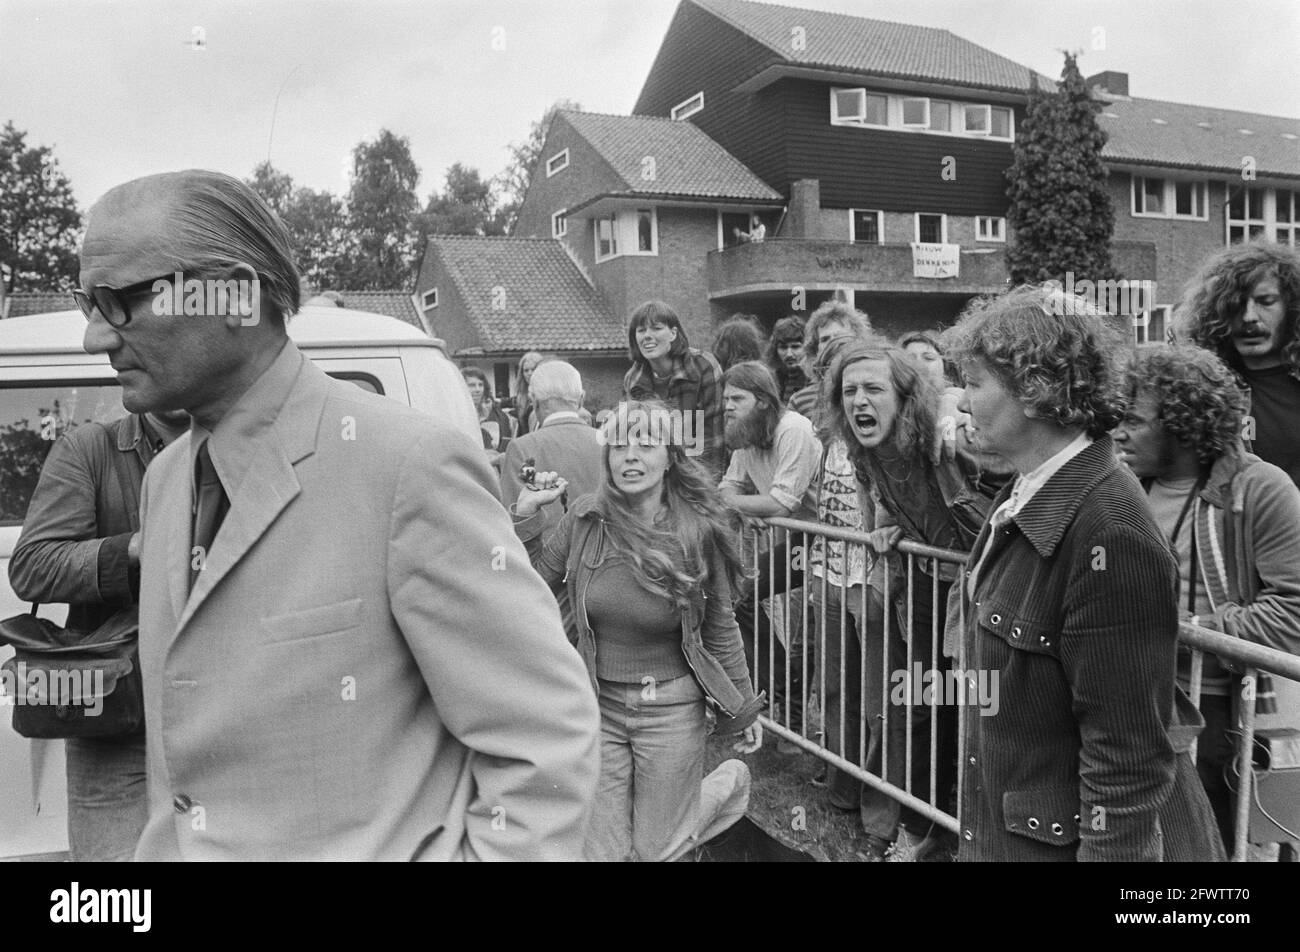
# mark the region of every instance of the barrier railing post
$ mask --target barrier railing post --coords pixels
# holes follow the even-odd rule
[[[1241,742],[1237,757],[1238,786],[1232,862],[1245,862],[1247,854],[1250,810],[1253,793],[1253,753],[1256,713],[1256,688],[1258,677],[1258,669],[1251,667],[1246,670],[1241,682]]]

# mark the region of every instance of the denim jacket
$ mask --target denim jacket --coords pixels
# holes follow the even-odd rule
[[[752,723],[765,703],[762,693],[756,696],[750,681],[739,630],[733,614],[730,589],[721,555],[714,551],[709,576],[681,612],[682,650],[687,664],[718,715],[717,734],[741,732]],[[604,520],[596,508],[594,495],[588,494],[578,498],[560,520],[547,529],[539,513],[525,519],[515,518],[515,531],[525,545],[533,566],[557,594],[567,634],[586,664],[593,688],[597,689],[596,640],[586,614],[585,593],[596,570],[610,554],[604,540]]]

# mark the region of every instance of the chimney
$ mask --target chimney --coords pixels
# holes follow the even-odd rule
[[[1086,78],[1085,83],[1089,88],[1098,89],[1105,93],[1118,97],[1129,97],[1129,78],[1127,73],[1112,71],[1105,71]]]

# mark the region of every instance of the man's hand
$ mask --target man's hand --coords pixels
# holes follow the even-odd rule
[[[935,462],[939,463],[944,459],[955,460],[958,440],[963,440],[969,445],[973,444],[975,427],[972,416],[958,409],[958,405],[964,396],[964,391],[960,388],[950,387],[944,390],[941,398],[932,448],[932,455]]]
[[[733,751],[743,754],[753,753],[761,748],[763,735],[761,723],[756,720],[742,733],[742,739],[733,746]]]
[[[522,487],[515,507],[516,514],[522,518],[530,517],[538,511],[541,507],[559,499],[567,488],[567,480],[552,471],[536,474],[535,481],[536,489],[526,486]]]
[[[892,550],[899,539],[903,534],[903,528],[899,526],[889,526],[872,530],[868,535],[868,542],[877,553],[884,554]]]

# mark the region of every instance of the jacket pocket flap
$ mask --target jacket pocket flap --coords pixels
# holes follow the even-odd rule
[[[262,625],[269,643],[280,643],[347,630],[360,624],[362,616],[362,599],[355,598],[349,600],[265,618]]]
[[[989,633],[1006,642],[1010,647],[1032,653],[1044,654],[1059,658],[1060,651],[1058,641],[1059,632],[1051,625],[1013,613],[997,603],[986,603],[979,606],[977,613],[978,624]]]
[[[1062,846],[1077,842],[1080,838],[1079,827],[1081,806],[1077,789],[1062,787],[1023,791],[1009,791],[1003,794],[1003,813],[1006,830],[1043,843]]]

